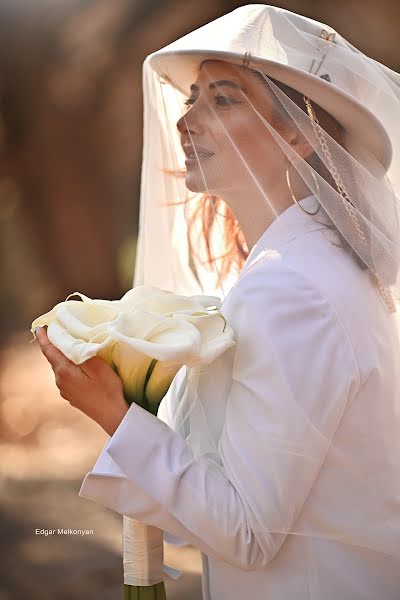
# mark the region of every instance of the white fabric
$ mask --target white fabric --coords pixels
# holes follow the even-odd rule
[[[92,471],[86,475],[79,493],[118,512],[157,527],[200,548],[203,560],[203,600],[258,598],[277,600],[397,600],[400,596],[400,485],[399,472],[400,440],[398,434],[400,423],[400,353],[394,327],[397,314],[389,314],[366,273],[358,268],[346,251],[330,242],[330,234],[293,204],[272,223],[254,246],[238,279],[220,308],[238,335],[236,352],[226,352],[201,377],[199,392],[206,409],[222,462],[221,469],[205,455],[195,459],[190,444],[173,430],[174,405],[185,392],[185,367],[179,371],[161,405],[158,419],[134,404],[104,448]],[[282,406],[282,386],[289,386],[305,418],[293,420]],[[324,435],[319,446],[310,447],[307,437],[313,426]],[[302,204],[309,207],[313,198],[307,198]],[[284,533],[276,530],[281,523]]]

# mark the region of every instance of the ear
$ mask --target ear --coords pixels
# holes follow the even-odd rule
[[[289,142],[292,147],[297,153],[301,158],[305,159],[309,158],[315,151],[313,147],[298,129],[291,138]]]

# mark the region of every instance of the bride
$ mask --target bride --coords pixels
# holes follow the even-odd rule
[[[144,142],[139,243],[134,285],[150,284],[179,293],[219,293],[223,300],[221,310],[236,333],[236,344],[196,377],[190,369],[180,369],[161,404],[157,418],[135,404],[115,413],[116,399],[101,392],[94,376],[92,390],[76,386],[76,406],[98,422],[111,436],[92,471],[86,475],[79,494],[196,546],[203,557],[203,599],[345,600],[397,600],[400,596],[400,356],[398,319],[399,217],[399,188],[400,132],[398,75],[358,51],[329,26],[266,4],[239,8],[147,57],[144,66]],[[39,340],[54,366],[58,362],[42,332]]]

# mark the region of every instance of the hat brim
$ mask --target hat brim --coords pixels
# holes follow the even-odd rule
[[[250,67],[257,66],[267,75],[291,87],[311,99],[335,118],[345,128],[350,143],[345,145],[350,153],[352,148],[362,148],[364,154],[374,157],[382,166],[386,172],[391,164],[392,156],[392,145],[388,134],[379,120],[367,109],[360,103],[332,83],[310,73],[279,62],[251,55]],[[219,60],[243,66],[243,54],[220,51],[206,51],[199,49],[167,51],[161,50],[152,54],[148,57],[149,63],[156,72],[185,94],[189,93],[190,85],[196,80],[199,68],[205,60]]]

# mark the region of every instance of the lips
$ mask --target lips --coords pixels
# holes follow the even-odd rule
[[[183,145],[183,149],[186,157],[187,159],[191,160],[199,158],[206,158],[214,155],[214,153],[204,148],[196,146],[195,148],[191,145]]]
[[[186,154],[186,159],[188,160],[192,160],[204,158],[207,158],[213,155],[212,153],[206,153],[198,152],[197,154],[193,152],[191,152]]]

